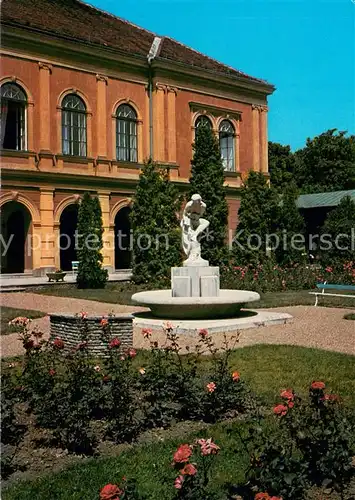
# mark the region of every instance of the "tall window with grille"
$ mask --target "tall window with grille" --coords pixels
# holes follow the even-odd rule
[[[210,119],[207,116],[201,115],[199,116],[198,116],[195,122],[195,130],[202,126],[205,126],[211,129],[212,131],[212,123]]]
[[[219,130],[219,137],[221,156],[224,168],[227,171],[235,171],[235,131],[232,123],[227,120],[223,120],[220,125]]]
[[[24,91],[18,84],[8,82],[2,85],[1,88],[1,108],[0,131],[0,145],[1,149],[20,150],[26,150],[26,119],[27,97]]]
[[[137,150],[137,115],[134,109],[130,106],[125,104],[118,106],[116,114],[116,156],[118,161],[137,162],[138,155]]]
[[[62,146],[63,154],[74,156],[87,156],[87,131],[86,108],[84,101],[78,96],[74,94],[66,95],[62,102]]]

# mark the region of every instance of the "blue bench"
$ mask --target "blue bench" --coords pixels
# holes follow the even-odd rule
[[[330,284],[326,282],[322,283],[318,283],[316,286],[320,291],[312,292],[308,292],[316,296],[315,306],[319,305],[318,304],[318,300],[319,296],[331,296],[340,297],[355,298],[355,294],[351,294],[329,293],[325,290],[350,291],[355,292],[355,285]]]

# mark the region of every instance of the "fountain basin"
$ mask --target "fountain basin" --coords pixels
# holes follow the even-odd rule
[[[133,295],[131,299],[135,304],[148,307],[150,308],[153,316],[166,319],[210,319],[235,317],[240,314],[240,310],[246,303],[260,300],[260,294],[250,291],[222,289],[217,297],[172,297],[172,290],[160,290],[139,292]]]

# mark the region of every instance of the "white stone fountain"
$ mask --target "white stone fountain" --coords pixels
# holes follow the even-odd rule
[[[182,232],[182,245],[187,258],[183,263],[183,267],[175,267],[171,269],[171,290],[161,290],[140,292],[132,295],[132,301],[136,303],[150,308],[153,316],[166,319],[209,319],[234,317],[240,315],[240,309],[245,303],[260,300],[259,294],[251,291],[220,289],[219,267],[209,266],[209,262],[201,258],[201,237],[209,226],[209,221],[203,218],[206,207],[199,194],[194,194],[190,201],[186,204],[181,222]]]

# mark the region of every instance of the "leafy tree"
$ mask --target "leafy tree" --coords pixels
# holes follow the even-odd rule
[[[97,197],[91,197],[90,193],[85,193],[79,207],[78,216],[78,257],[79,265],[77,277],[77,284],[78,288],[104,288],[107,280],[108,274],[107,270],[102,268],[103,257],[101,251],[103,246],[102,233],[103,235],[102,219],[102,215],[100,203]]]
[[[336,267],[346,261],[354,261],[355,255],[354,245],[355,217],[355,202],[348,196],[342,198],[338,206],[329,213],[321,231],[321,239],[320,246],[322,263],[327,266],[332,265]],[[329,244],[325,242],[331,243],[331,249]]]
[[[131,214],[131,222],[134,240],[133,249],[133,265],[132,269],[133,279],[136,283],[154,283],[158,286],[165,284],[170,275],[170,268],[181,264],[181,234],[178,216],[181,204],[177,188],[170,182],[168,169],[160,167],[150,160],[144,166],[141,172],[135,195],[135,199]]]
[[[236,263],[243,265],[251,264],[255,265],[264,261],[267,257],[267,253],[266,248],[271,244],[275,245],[275,240],[271,241],[267,241],[267,235],[277,232],[277,223],[279,216],[279,198],[276,190],[268,186],[265,176],[259,172],[250,171],[248,177],[241,190],[241,202],[238,214],[239,221],[233,246],[233,253]]]
[[[268,160],[271,186],[281,191],[285,187],[292,181],[294,172],[295,163],[294,156],[289,145],[285,146],[278,143],[268,142]]]
[[[303,193],[311,193],[355,189],[355,136],[346,137],[346,132],[333,129],[327,131],[312,139],[307,139],[306,147],[296,152],[295,159],[296,159],[295,176],[297,184]]]
[[[218,141],[210,127],[201,124],[196,133],[193,158],[191,162],[191,171],[189,195],[197,193],[201,195],[202,199],[207,205],[205,216],[210,223],[207,235],[202,240],[202,257],[208,260],[211,265],[220,265],[226,258],[228,253],[226,243],[228,224],[228,206],[226,198],[226,190],[224,184],[224,170]]]

